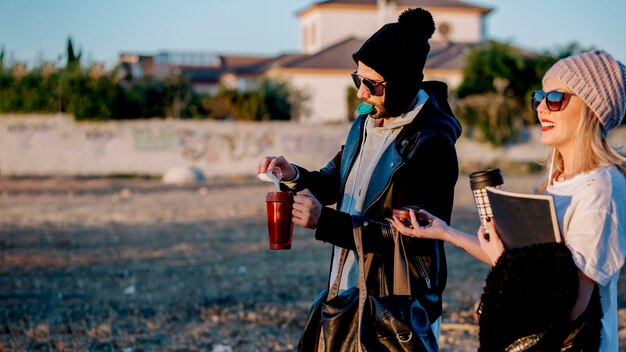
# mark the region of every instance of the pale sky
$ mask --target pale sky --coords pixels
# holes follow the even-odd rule
[[[122,51],[153,53],[163,50],[179,50],[230,54],[273,55],[297,51],[299,47],[299,33],[296,12],[317,1],[308,0],[58,0],[0,0],[0,48],[4,48],[8,60],[32,63],[43,60],[55,61],[64,55],[67,37],[72,36],[76,50],[81,48],[86,62],[100,62],[112,66]],[[575,41],[585,48],[592,46],[604,49],[626,63],[626,0],[466,0],[471,3],[495,8],[487,18],[488,38],[502,40],[526,49],[539,50],[561,47]]]

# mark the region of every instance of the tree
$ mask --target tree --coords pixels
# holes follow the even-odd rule
[[[523,126],[522,109],[517,100],[494,92],[470,95],[465,98],[458,101],[456,107],[456,114],[463,121],[465,134],[475,140],[487,142],[495,146],[499,146],[509,142],[513,142],[517,141],[519,132]]]
[[[265,110],[268,120],[290,120],[298,115],[301,103],[306,100],[301,92],[293,87],[286,80],[263,78],[260,83],[259,90],[260,96],[265,106]]]
[[[509,44],[492,41],[485,45],[471,49],[469,53],[466,57],[465,65],[463,69],[463,81],[459,87],[457,93],[460,99],[472,94],[479,94],[489,92],[495,92],[496,88],[493,83],[497,79],[507,79],[509,84],[505,93],[506,95],[520,96],[526,93],[529,86],[540,81],[529,62],[535,54],[525,53]]]
[[[353,121],[357,118],[356,110],[359,105],[361,101],[357,96],[357,89],[353,85],[349,85],[346,90],[347,113],[348,121]]]
[[[519,133],[524,125],[536,123],[536,116],[528,104],[530,91],[541,88],[541,80],[546,71],[560,58],[586,51],[575,43],[570,44],[553,52],[535,53],[522,50],[505,43],[491,41],[484,45],[474,48],[468,53],[463,70],[464,79],[457,91],[457,96],[460,98],[456,106],[456,112],[458,116],[468,127],[465,131],[472,131],[473,137],[498,145],[516,141]]]
[[[0,47],[0,75],[2,75],[4,70],[4,62],[5,50],[3,46],[1,49]]]
[[[4,68],[4,47],[0,51],[0,112],[71,112],[77,120],[122,119],[161,117],[190,118],[230,118],[255,121],[270,120],[288,120],[300,115],[305,109],[304,104],[308,98],[303,92],[294,88],[286,81],[278,79],[262,79],[256,91],[221,90],[217,96],[204,98],[193,92],[189,77],[174,75],[161,79],[146,77],[137,79],[131,76],[122,77],[120,67],[107,72],[102,65],[96,63],[88,68],[81,67],[80,61],[82,54],[75,52],[72,40],[69,36],[67,42],[67,62],[65,67],[59,68],[52,63],[42,62],[40,66],[30,71],[24,63],[16,63],[9,69]],[[56,65],[63,65],[61,56]]]
[[[83,52],[79,52],[78,55],[75,54],[71,37],[68,37],[67,42],[67,68],[71,68],[80,67],[80,60]]]
[[[254,121],[285,120],[297,119],[306,109],[305,104],[309,96],[302,91],[294,88],[286,81],[279,79],[262,78],[256,91],[241,91],[222,87],[215,96],[206,97],[201,101],[201,105],[213,119],[229,119]]]

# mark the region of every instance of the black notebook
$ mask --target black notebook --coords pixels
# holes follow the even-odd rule
[[[561,242],[562,238],[560,233],[554,201],[552,195],[527,194],[505,191],[490,187],[486,187],[487,193],[492,210],[497,232],[507,249],[517,248],[539,243]]]

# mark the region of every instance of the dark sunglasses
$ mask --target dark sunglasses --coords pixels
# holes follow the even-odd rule
[[[361,84],[364,84],[369,91],[370,95],[375,96],[382,95],[382,91],[381,93],[377,93],[377,87],[382,84],[386,82],[384,81],[378,82],[374,82],[368,79],[362,77],[358,75],[355,70],[351,75],[351,76],[356,87],[358,89],[360,88]]]
[[[557,91],[553,91],[545,92],[541,90],[536,90],[531,93],[531,103],[532,109],[535,113],[538,107],[543,99],[546,98],[546,105],[549,111],[560,111],[564,110],[567,106],[571,97],[575,94]]]

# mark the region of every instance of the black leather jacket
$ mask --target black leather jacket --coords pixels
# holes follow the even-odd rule
[[[372,174],[364,201],[362,216],[355,217],[328,207],[323,208],[316,231],[316,239],[341,247],[354,250],[353,227],[362,226],[364,252],[375,253],[367,279],[368,293],[378,295],[386,295],[393,292],[393,253],[394,245],[390,224],[385,219],[391,217],[392,210],[409,205],[418,205],[445,221],[449,223],[453,203],[454,187],[458,177],[458,163],[454,145],[461,132],[461,126],[453,115],[447,101],[447,86],[441,82],[424,82],[422,88],[428,93],[429,98],[413,121],[402,129],[396,139],[383,153]],[[442,241],[419,239],[404,236],[409,262],[413,294],[427,311],[431,322],[437,319],[442,313],[441,295],[445,287],[447,271],[444,249]],[[300,175],[295,190],[309,189],[316,198],[325,206],[339,203],[350,170],[360,151],[366,117],[362,115],[355,121],[341,150],[325,167],[318,171],[310,171],[297,166]]]

